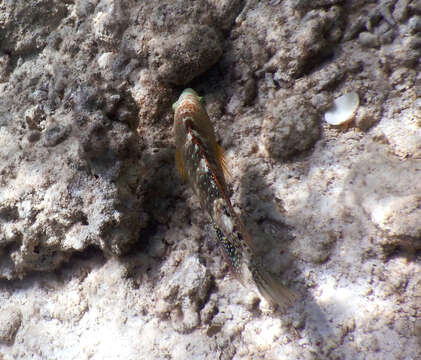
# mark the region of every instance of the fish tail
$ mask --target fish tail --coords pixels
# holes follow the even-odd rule
[[[258,260],[254,256],[251,260],[249,264],[249,269],[252,275],[252,277],[261,295],[269,302],[274,303],[278,305],[281,311],[285,311],[289,307],[291,306],[297,301],[298,297],[296,294],[280,283],[280,280],[268,272]]]
[[[296,294],[290,290],[285,286],[281,284],[280,280],[268,272],[264,267],[260,259],[255,253],[250,236],[246,230],[240,219],[237,219],[237,225],[243,230],[240,232],[236,231],[228,232],[229,236],[225,236],[224,232],[215,223],[214,226],[218,241],[222,248],[224,256],[226,259],[232,272],[244,286],[247,282],[245,274],[242,270],[244,264],[247,267],[253,281],[261,295],[269,302],[278,305],[281,311],[285,311],[289,307],[293,305],[298,298]],[[229,214],[229,209],[226,214]]]

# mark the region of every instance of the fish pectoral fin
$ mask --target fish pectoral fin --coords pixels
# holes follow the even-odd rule
[[[187,182],[187,175],[181,151],[177,150],[175,155],[176,159],[176,166],[184,182]]]
[[[225,177],[229,179],[231,179],[232,175],[228,167],[226,158],[225,154],[225,150],[218,144],[216,144],[216,147],[217,157],[223,171]]]

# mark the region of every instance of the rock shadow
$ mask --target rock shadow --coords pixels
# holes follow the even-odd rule
[[[29,273],[21,279],[16,279],[10,280],[4,279],[0,279],[0,290],[8,292],[27,290],[35,286],[39,286],[41,288],[58,288],[62,287],[68,282],[77,277],[81,282],[94,269],[102,267],[106,263],[106,258],[103,252],[97,246],[90,246],[81,251],[75,252],[70,255],[66,262],[64,262],[56,269],[48,271],[33,271]]]
[[[186,199],[182,199],[183,185],[175,166],[175,152],[172,147],[149,149],[142,153],[141,161],[144,172],[140,189],[140,195],[143,199],[142,210],[147,216],[146,226],[140,231],[138,240],[125,255],[118,258],[119,262],[123,264],[128,268],[129,274],[139,286],[144,273],[150,279],[159,276],[161,267],[171,251],[172,227],[174,220],[174,214],[183,212],[182,205],[184,208]]]
[[[282,201],[274,195],[264,177],[254,168],[244,173],[240,181],[240,193],[239,204],[242,210],[240,216],[253,237],[254,243],[268,270],[279,277],[279,281],[285,284],[298,295],[298,302],[284,313],[277,311],[272,316],[281,317],[292,331],[295,338],[307,337],[315,352],[318,352],[318,347],[323,340],[321,336],[326,340],[334,334],[330,326],[326,314],[309,291],[302,270],[298,264],[300,260],[295,254],[291,253],[290,245],[294,239],[290,228],[282,219]]]
[[[372,143],[371,153],[362,156],[352,167],[344,181],[341,199],[357,226],[364,228],[376,235],[376,239],[371,250],[367,248],[372,254],[379,253],[381,257],[388,259],[394,257],[404,257],[410,260],[415,260],[417,252],[421,250],[419,218],[421,202],[420,198],[421,186],[414,179],[418,179],[421,171],[421,159],[408,159],[402,160],[395,156],[386,155],[388,150]]]

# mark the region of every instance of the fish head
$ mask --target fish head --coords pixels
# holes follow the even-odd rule
[[[176,138],[176,145],[181,144],[186,139],[187,135],[190,131],[208,148],[216,151],[217,145],[212,123],[211,122],[204,106],[203,105],[203,100],[192,88],[187,88],[182,93],[177,101],[173,104],[174,114],[174,130]]]
[[[178,100],[174,103],[172,107],[174,111],[174,128],[182,126],[187,129],[189,127],[193,128],[195,121],[199,113],[200,115],[204,110],[202,106],[201,99],[195,91],[190,88],[188,88],[183,91]]]
[[[202,97],[199,96],[196,91],[191,88],[186,88],[181,94],[178,99],[172,106],[173,111],[176,112],[186,101],[189,102],[201,102],[203,101]]]

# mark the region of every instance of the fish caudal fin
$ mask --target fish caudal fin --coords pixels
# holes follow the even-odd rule
[[[263,268],[263,266],[255,262],[254,262],[250,269],[254,281],[260,293],[266,300],[270,302],[278,305],[281,311],[285,311],[289,307],[293,305],[298,299],[298,296],[290,290],[285,286],[281,284],[279,280],[277,279]]]

